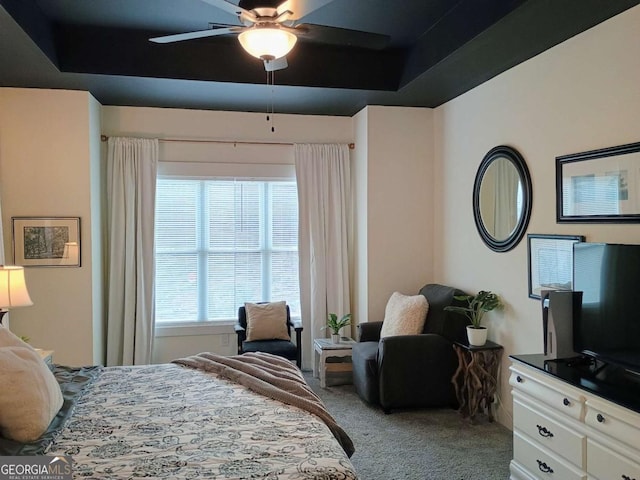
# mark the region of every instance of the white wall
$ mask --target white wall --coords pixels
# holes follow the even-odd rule
[[[204,111],[193,110],[105,106],[102,110],[102,121],[103,133],[109,136],[133,136],[167,138],[218,140],[245,142],[318,143],[353,143],[352,121],[347,117],[313,116],[275,114],[275,132],[271,132],[271,125],[267,122],[264,114],[254,113]],[[189,167],[195,175],[203,173],[222,175],[245,175],[249,174],[288,177],[295,177],[293,151],[292,145],[260,145],[172,142],[161,142],[160,149],[161,170],[168,171],[175,166],[168,162],[180,163],[193,162]],[[159,333],[155,340],[153,362],[166,362],[175,358],[204,351],[211,351],[223,354],[235,354],[236,337],[232,326],[216,327],[206,327],[204,332],[191,329],[176,329]],[[312,343],[310,328],[303,330],[303,350],[305,367],[310,369]]]
[[[354,233],[353,248],[354,264],[353,268],[354,278],[354,283],[352,291],[353,302],[352,331],[352,337],[356,338],[355,324],[369,321],[368,298],[368,240],[367,227],[368,209],[367,205],[368,187],[367,183],[368,173],[368,110],[365,108],[356,114],[353,118],[356,148],[353,157],[352,180],[354,204]]]
[[[10,314],[12,332],[30,337],[32,346],[55,350],[54,361],[72,365],[89,364],[99,361],[100,346],[94,343],[95,323],[99,326],[102,307],[100,297],[94,298],[94,288],[99,289],[95,282],[100,275],[99,249],[95,251],[99,233],[99,207],[92,198],[91,189],[100,162],[97,154],[95,132],[100,130],[97,114],[97,103],[87,92],[29,89],[0,88],[0,170],[4,239],[7,263],[13,263],[11,233],[11,216],[81,217],[81,268],[43,267],[27,267],[25,276],[34,306],[13,310]]]
[[[356,190],[356,230],[358,267],[356,311],[366,313],[366,319],[360,314],[356,322],[381,321],[384,317],[385,306],[394,290],[406,294],[416,294],[423,285],[433,280],[433,186],[433,110],[420,108],[369,106],[355,116],[358,150],[366,140],[366,152],[355,154]]]
[[[313,143],[331,142],[346,143],[353,141],[350,117],[344,117],[275,114],[275,123],[276,131],[272,133],[263,113],[228,112],[176,109],[104,106],[102,119],[103,133],[109,135],[154,136],[162,138],[192,138],[247,141]],[[182,148],[189,148],[183,144]]]
[[[101,156],[101,104],[89,94],[89,159],[90,163],[89,182],[89,200],[91,213],[90,234],[91,247],[90,260],[92,280],[92,306],[93,364],[103,364],[106,357],[106,344],[104,340],[105,317],[104,304],[104,287],[105,283],[104,272],[104,248],[106,233],[106,216],[104,212],[103,193],[106,180],[106,165]]]
[[[483,244],[475,228],[471,205],[472,186],[477,169],[485,153],[496,145],[505,144],[514,147],[523,155],[531,172],[533,187],[533,208],[528,233],[582,234],[589,241],[638,243],[640,239],[639,225],[555,224],[555,156],[563,155],[639,141],[640,97],[640,54],[640,7],[636,7],[605,22],[508,71],[437,109],[435,113],[436,163],[436,204],[444,207],[435,209],[436,252],[436,274],[442,281],[474,293],[483,288],[500,293],[507,305],[503,312],[489,314],[490,338],[505,346],[499,391],[505,407],[499,412],[501,422],[509,425],[511,405],[507,366],[509,354],[540,353],[542,349],[541,309],[538,302],[528,298],[526,237],[513,251],[495,254]]]
[[[433,130],[433,113],[430,109],[386,107],[368,107],[355,118],[289,115],[276,115],[276,132],[272,134],[263,114],[126,107],[102,107],[102,131],[107,135],[131,135],[148,137],[279,142],[356,142],[352,157],[354,163],[356,198],[356,245],[357,255],[355,280],[357,287],[354,302],[354,317],[356,322],[382,318],[387,300],[392,292],[414,293],[432,277],[433,252],[431,239],[433,179],[432,170],[433,145],[430,136],[423,133]],[[159,156],[163,162],[195,162],[193,173],[204,172],[233,175],[260,169],[264,172],[276,171],[284,175],[293,164],[292,148],[288,146],[227,145],[199,143],[162,142]],[[180,356],[209,350],[224,354],[234,353],[235,336],[230,327],[209,330],[204,336],[187,329],[181,336],[176,329],[172,333],[161,332],[156,339],[153,358],[155,362],[164,362]],[[312,339],[308,328],[303,333],[305,367],[310,368]],[[164,163],[165,172],[172,164]]]
[[[489,149],[503,143],[517,148],[528,163],[533,183],[533,210],[528,233],[584,234],[588,241],[639,242],[639,225],[560,225],[555,222],[555,156],[638,141],[640,57],[640,7],[636,7],[504,73],[435,110],[369,106],[353,118],[276,115],[276,132],[272,134],[263,114],[103,106],[101,122],[104,134],[289,142],[350,142],[355,139],[357,258],[357,321],[380,319],[391,291],[415,292],[424,282],[439,281],[473,292],[488,288],[501,294],[507,305],[505,311],[489,313],[490,338],[506,346],[499,390],[505,406],[499,413],[501,422],[508,424],[511,406],[506,367],[508,354],[540,352],[542,347],[539,303],[527,297],[527,257],[526,240],[508,253],[493,253],[482,243],[476,231],[471,210],[472,183],[480,161]],[[56,361],[72,364],[92,362],[101,343],[92,343],[100,323],[94,268],[98,268],[95,238],[99,233],[95,222],[96,148],[95,137],[101,123],[95,117],[98,106],[87,92],[0,88],[0,171],[5,249],[11,257],[11,215],[82,216],[82,269],[28,268],[27,279],[35,306],[11,312],[13,331],[30,336],[34,345],[56,349]],[[269,146],[257,160],[251,147],[206,148],[185,144],[163,144],[160,154],[175,162],[194,155],[203,163],[239,164],[246,155],[261,163],[290,165],[293,159],[273,160],[288,151]],[[161,337],[154,361],[162,361],[206,349],[225,353],[233,350],[233,335],[227,334],[196,337]]]

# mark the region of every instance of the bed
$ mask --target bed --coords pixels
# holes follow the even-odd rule
[[[151,478],[192,479],[196,478],[297,480],[308,479],[356,479],[357,475],[349,459],[354,447],[347,434],[336,424],[295,367],[285,360],[266,354],[248,354],[232,357],[201,354],[168,364],[141,366],[72,368],[56,366],[54,372],[64,396],[64,405],[41,437],[36,441],[23,444],[5,439],[0,440],[0,455],[26,455],[41,454],[73,457],[74,478],[96,479]]]

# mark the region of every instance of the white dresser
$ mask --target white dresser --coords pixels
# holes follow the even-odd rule
[[[512,357],[510,381],[513,397],[514,457],[510,465],[511,479],[516,480],[550,479],[567,480],[640,480],[640,414],[635,407],[635,394],[626,389],[621,392],[625,404],[630,398],[635,409],[626,408],[597,394],[598,385],[579,375],[567,375],[568,381],[552,372],[546,371],[541,355],[523,355]],[[636,403],[640,407],[640,397]]]

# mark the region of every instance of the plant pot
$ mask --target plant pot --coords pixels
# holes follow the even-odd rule
[[[481,326],[479,327],[467,326],[467,334],[469,345],[474,346],[482,346],[486,343],[488,330],[486,327]]]
[[[332,343],[340,343],[340,334],[332,334],[331,337]]]

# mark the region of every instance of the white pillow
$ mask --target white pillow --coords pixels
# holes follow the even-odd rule
[[[279,302],[263,303],[264,304],[245,303],[246,316],[247,322],[247,332],[246,341],[263,340],[272,340],[276,339],[287,340],[291,340],[287,328],[286,303],[284,300]]]
[[[45,431],[62,406],[63,398],[59,385],[53,374],[37,352],[30,346],[21,340],[4,327],[0,327],[0,433],[3,437],[25,443],[38,439]]]
[[[416,335],[422,333],[429,306],[426,298],[422,295],[407,296],[395,291],[391,296],[386,306],[384,319],[380,336],[382,338],[401,335]]]
[[[15,335],[7,328],[1,325],[0,326],[0,347],[15,346],[24,347],[29,348],[35,351],[35,349]]]

